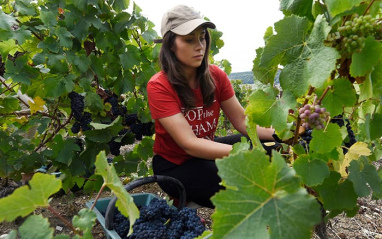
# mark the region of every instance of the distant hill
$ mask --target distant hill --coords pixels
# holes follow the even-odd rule
[[[228,76],[230,80],[236,80],[238,79],[243,81],[243,84],[254,84],[254,76],[252,71],[248,71],[244,72],[238,72],[232,73]],[[281,71],[279,70],[278,70],[275,76],[274,83],[276,86],[279,85],[280,85],[279,80],[279,76]]]
[[[244,72],[238,72],[232,73],[228,76],[230,80],[236,80],[238,79],[243,81],[243,84],[252,84],[254,83],[254,79],[253,72],[251,71],[248,71]]]

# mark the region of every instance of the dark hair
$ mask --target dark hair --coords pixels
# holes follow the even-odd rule
[[[177,93],[182,103],[185,108],[185,112],[196,106],[195,97],[193,92],[187,81],[186,82],[184,74],[182,71],[181,64],[171,49],[175,42],[176,34],[170,31],[163,37],[162,45],[159,57],[159,61],[161,68],[167,75],[169,81],[172,86]],[[197,73],[196,77],[197,83],[201,89],[203,100],[203,104],[208,107],[213,103],[215,95],[215,83],[211,75],[209,68],[209,63],[210,39],[211,39],[207,28],[205,37],[206,41],[206,51],[203,60],[201,64],[197,69]]]

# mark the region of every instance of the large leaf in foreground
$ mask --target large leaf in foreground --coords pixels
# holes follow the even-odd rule
[[[19,228],[19,231],[21,238],[26,239],[33,239],[37,238],[42,239],[51,239],[53,236],[54,230],[50,226],[48,219],[43,217],[42,215],[30,215],[25,221]]]
[[[240,238],[281,238],[285,239],[292,238],[310,238],[311,230],[314,225],[320,221],[320,213],[319,206],[314,198],[307,194],[306,190],[300,187],[300,181],[295,175],[294,170],[287,165],[279,153],[274,152],[273,163],[269,163],[269,159],[263,152],[256,150],[242,152],[217,161],[217,165],[219,170],[219,174],[227,187],[225,191],[221,191],[211,199],[216,207],[216,211],[212,216],[214,222],[213,229],[215,238],[227,238],[231,239]]]
[[[29,182],[30,188],[26,185],[21,187],[17,189],[10,195],[4,198],[0,199],[0,222],[5,220],[10,221],[14,221],[18,216],[24,217],[31,213],[38,207],[45,207],[49,206],[48,200],[50,196],[57,192],[61,187],[61,180],[57,179],[55,176],[47,174],[36,173],[33,177]]]
[[[96,168],[96,174],[101,175],[104,180],[104,185],[111,189],[118,199],[116,205],[121,213],[125,216],[129,218],[130,226],[130,233],[132,230],[132,226],[137,218],[139,218],[139,211],[132,198],[125,189],[113,166],[108,164],[106,157],[105,151],[98,154],[95,164]]]

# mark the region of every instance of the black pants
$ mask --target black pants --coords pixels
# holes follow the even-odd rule
[[[153,170],[155,175],[163,175],[172,177],[177,179],[184,185],[187,197],[187,201],[192,201],[204,207],[214,208],[214,206],[210,200],[211,197],[221,189],[225,188],[220,185],[221,179],[218,175],[218,170],[214,160],[207,160],[199,158],[193,158],[189,160],[181,165],[177,165],[168,161],[159,155],[155,155],[153,159]],[[217,142],[233,145],[233,144],[241,141],[241,137],[247,137],[241,134],[238,134],[229,136],[217,138],[214,140]],[[178,198],[178,194],[176,188],[172,185],[161,182],[160,187],[169,195]]]

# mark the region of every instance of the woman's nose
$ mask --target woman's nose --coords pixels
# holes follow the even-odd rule
[[[203,42],[198,40],[196,44],[197,44],[196,48],[198,49],[202,49],[203,47]]]

